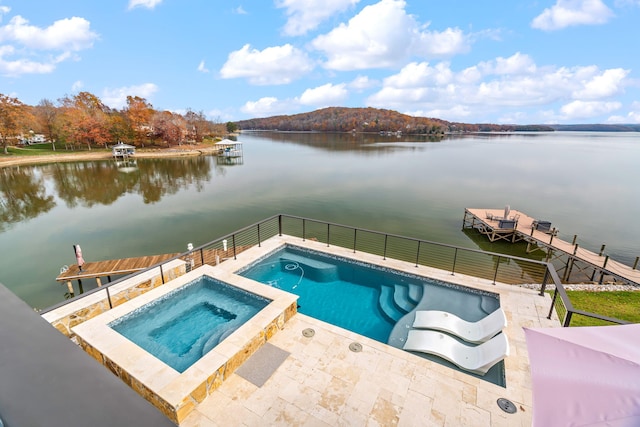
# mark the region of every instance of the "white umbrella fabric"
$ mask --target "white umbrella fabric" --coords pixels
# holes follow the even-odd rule
[[[533,390],[533,426],[609,426],[621,427],[640,426],[640,324],[609,326],[553,328],[524,328],[529,356]]]

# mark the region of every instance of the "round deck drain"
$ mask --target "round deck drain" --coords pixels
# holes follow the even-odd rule
[[[314,329],[310,328],[307,328],[302,331],[303,336],[308,337],[312,337],[316,334],[315,333]]]
[[[363,347],[361,346],[363,345],[357,342],[353,342],[349,345],[349,349],[353,352],[361,352]]]
[[[496,400],[498,405],[504,412],[511,414],[515,413],[517,412],[517,408],[514,403],[513,403],[509,400],[504,398],[500,398]]]

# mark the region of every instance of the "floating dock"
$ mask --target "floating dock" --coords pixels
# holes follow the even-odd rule
[[[599,254],[580,247],[576,242],[567,242],[557,237],[557,230],[551,227],[551,222],[537,220],[520,211],[508,209],[480,209],[466,208],[462,227],[475,229],[488,238],[491,242],[503,240],[513,243],[521,241],[527,242],[527,253],[537,249],[541,249],[547,251],[547,262],[551,259],[554,253],[558,253],[566,260],[562,277],[566,282],[574,268],[583,271],[587,270],[592,271],[591,275],[586,275],[593,281],[598,274],[601,284],[605,276],[611,276],[617,281],[621,281],[631,285],[640,286],[640,270],[637,270],[638,258],[632,267],[609,258],[603,254],[604,244]]]

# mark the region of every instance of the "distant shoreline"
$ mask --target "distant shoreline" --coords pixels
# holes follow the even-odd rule
[[[58,154],[53,154],[37,156],[25,155],[0,156],[0,167],[8,167],[20,165],[25,165],[81,161],[92,161],[113,159],[112,154],[110,150],[96,149],[95,151],[77,152],[62,151]],[[160,149],[138,150],[132,158],[136,159],[141,158],[180,157],[187,156],[196,156],[217,153],[217,148],[208,146],[197,148],[180,148]]]

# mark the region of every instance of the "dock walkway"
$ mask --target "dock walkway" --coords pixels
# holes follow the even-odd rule
[[[84,263],[81,270],[77,264],[72,265],[58,275],[55,281],[62,282],[66,282],[72,294],[71,281],[76,280],[91,279],[95,279],[100,287],[102,283],[101,280],[106,276],[110,282],[110,276],[115,275],[123,275],[132,273],[143,270],[149,267],[175,257],[180,254],[177,253],[173,254],[166,254],[110,260]]]
[[[539,231],[534,225],[536,220],[522,212],[515,210],[509,210],[508,218],[504,219],[504,209],[482,209],[466,208],[463,226],[477,229],[481,233],[487,236],[492,242],[498,240],[506,240],[512,242],[525,241],[530,244],[532,243],[548,250],[559,251],[568,256],[567,271],[571,271],[568,265],[578,261],[588,265],[601,275],[609,275],[633,285],[640,286],[640,271],[632,267],[599,254],[580,247],[576,244],[565,241],[557,237],[554,229],[547,231]]]

